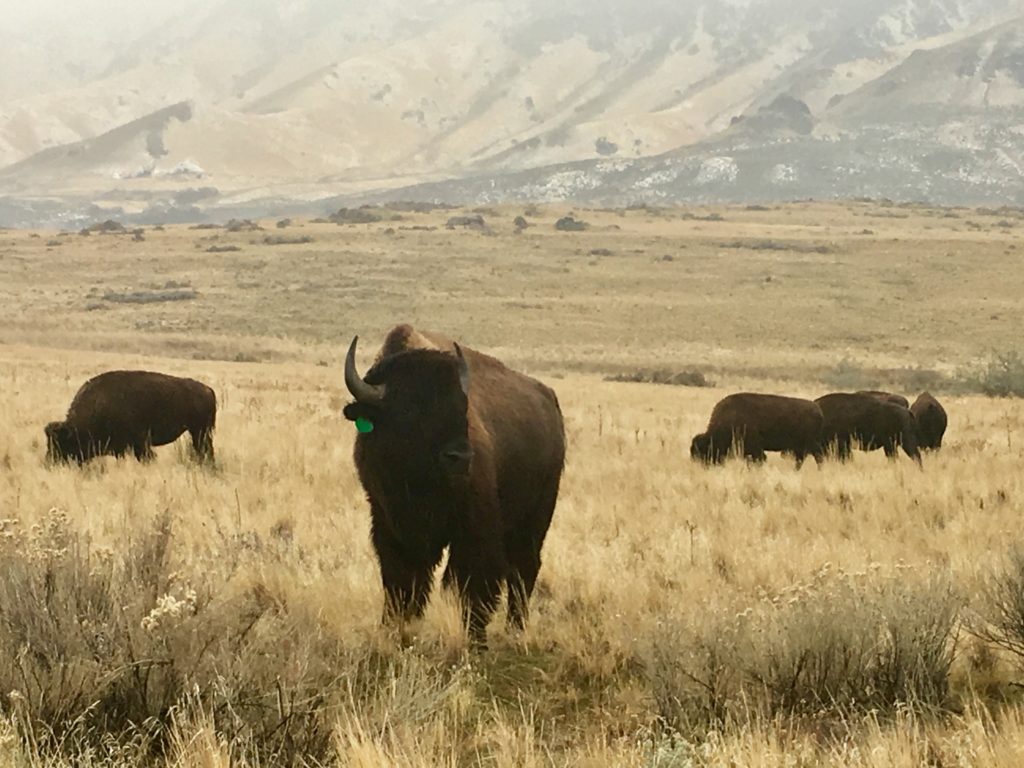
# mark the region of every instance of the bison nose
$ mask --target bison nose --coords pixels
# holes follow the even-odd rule
[[[472,449],[467,441],[458,441],[449,444],[442,449],[440,453],[441,464],[446,473],[452,475],[464,475],[468,474],[472,456]]]

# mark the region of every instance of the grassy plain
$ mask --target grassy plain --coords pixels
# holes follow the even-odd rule
[[[592,226],[579,234],[554,231],[559,209],[540,209],[521,235],[510,224],[521,208],[484,211],[491,233],[445,229],[446,210],[356,226],[306,222],[258,231],[147,227],[141,242],[124,235],[0,232],[0,685],[4,697],[0,765],[54,764],[73,757],[81,764],[436,766],[1019,765],[1024,757],[1024,719],[1014,655],[966,630],[986,626],[996,575],[1020,537],[1024,405],[951,391],[941,396],[951,416],[946,446],[923,466],[859,452],[851,464],[795,469],[778,455],[756,468],[736,462],[709,471],[690,462],[687,447],[719,397],[738,388],[813,396],[837,387],[890,386],[912,397],[994,350],[1015,349],[1024,313],[1019,213],[856,204],[575,212]],[[444,331],[541,377],[557,389],[567,421],[569,460],[528,630],[518,637],[495,621],[487,653],[467,653],[453,602],[438,592],[409,648],[378,628],[381,592],[367,533],[369,516],[350,459],[354,430],[338,414],[346,399],[339,364],[352,334],[363,337],[364,366],[387,327],[401,320]],[[165,447],[151,465],[103,460],[83,470],[43,466],[42,425],[61,414],[84,378],[113,367],[145,367],[205,379],[220,394],[216,470],[195,467],[182,446]],[[602,380],[642,368],[702,371],[716,385],[700,389]],[[310,237],[309,243],[270,245],[266,236]],[[164,293],[192,289],[191,300],[153,301]]]

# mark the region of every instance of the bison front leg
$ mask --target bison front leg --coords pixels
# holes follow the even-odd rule
[[[376,514],[371,529],[371,539],[379,563],[385,600],[382,621],[386,625],[398,624],[400,631],[404,632],[405,624],[422,616],[431,591],[433,570],[440,558],[440,553],[432,560],[422,561],[410,558],[393,535],[378,523]]]
[[[471,642],[476,648],[487,648],[486,629],[497,606],[504,574],[496,569],[481,569],[475,564],[458,555],[453,550],[444,577],[444,584],[457,590],[463,605],[463,621],[468,631]]]
[[[486,648],[486,628],[497,606],[502,584],[506,578],[507,568],[499,531],[495,530],[464,532],[453,540],[450,546],[448,563],[443,580],[445,586],[457,589],[463,605],[463,618],[473,645],[479,648]]]
[[[156,458],[155,454],[152,448],[149,436],[148,435],[142,438],[137,438],[132,445],[132,451],[137,461],[144,463],[152,461]]]
[[[508,596],[507,622],[509,626],[519,630],[524,629],[528,613],[528,606],[537,578],[541,563],[540,548],[531,541],[509,551],[509,573],[507,578]]]

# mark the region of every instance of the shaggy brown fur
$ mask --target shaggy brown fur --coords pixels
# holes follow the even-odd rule
[[[916,420],[910,410],[894,403],[884,401],[874,396],[860,393],[832,393],[816,399],[824,416],[823,445],[835,444],[837,457],[843,462],[851,456],[852,441],[858,441],[863,450],[871,451],[881,447],[889,458],[895,458],[898,448],[902,447],[905,453],[920,464],[921,460],[918,448]]]
[[[857,394],[872,396],[884,402],[889,402],[905,408],[909,408],[909,401],[901,395],[884,391],[870,390],[864,390],[856,393]]]
[[[940,448],[948,421],[946,411],[938,401],[928,392],[923,392],[915,401],[910,408],[917,421],[919,447],[928,450]]]
[[[706,463],[721,463],[737,442],[742,442],[744,456],[755,461],[764,461],[766,450],[794,454],[798,469],[807,455],[812,455],[820,462],[822,457],[820,443],[823,418],[820,408],[809,400],[768,394],[736,393],[724,398],[714,407],[706,431],[696,436],[691,443],[691,457]]]
[[[370,504],[372,542],[378,558],[386,597],[385,621],[405,621],[421,615],[429,596],[433,572],[447,546],[450,555],[443,582],[459,591],[466,607],[466,619],[472,640],[482,645],[503,583],[509,587],[508,622],[522,627],[541,562],[540,555],[556,502],[565,456],[564,424],[555,393],[540,382],[511,370],[494,358],[468,348],[458,348],[447,338],[401,325],[389,332],[376,362],[363,379],[366,385],[385,387],[379,400],[352,391],[357,400],[343,409],[348,420],[367,419],[373,431],[358,434],[353,458]],[[463,391],[456,349],[461,349],[468,368],[468,395]]]
[[[189,432],[196,455],[203,460],[213,460],[212,438],[216,419],[216,396],[211,388],[195,380],[146,371],[109,371],[88,380],[74,396],[64,421],[52,422],[45,427],[49,459],[56,461],[74,460],[81,464],[99,455],[121,456],[131,451],[139,461],[154,459],[152,447],[172,443],[185,432]]]

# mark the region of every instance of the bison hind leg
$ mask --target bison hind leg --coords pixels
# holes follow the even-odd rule
[[[212,463],[214,459],[213,434],[212,429],[204,428],[194,428],[189,430],[193,451],[199,461],[208,463]]]

